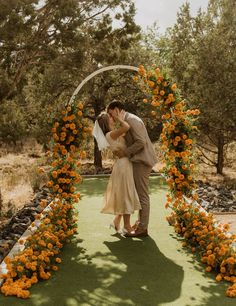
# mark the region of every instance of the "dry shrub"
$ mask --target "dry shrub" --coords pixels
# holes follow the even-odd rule
[[[28,173],[29,181],[32,188],[34,192],[36,192],[46,184],[48,180],[47,171],[49,167],[48,164],[48,160],[46,157],[42,157],[31,167]],[[38,170],[41,169],[45,172],[40,171]]]

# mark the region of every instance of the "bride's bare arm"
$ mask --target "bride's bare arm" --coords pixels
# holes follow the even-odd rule
[[[130,127],[128,123],[125,121],[124,120],[125,111],[123,110],[122,110],[118,112],[117,115],[115,119],[119,122],[120,122],[121,126],[117,129],[111,131],[110,134],[111,138],[115,140],[120,136],[127,132],[128,131]]]

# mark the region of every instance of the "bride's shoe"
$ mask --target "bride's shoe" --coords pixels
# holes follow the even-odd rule
[[[125,228],[123,228],[122,231],[122,235],[130,234],[134,234],[136,232],[133,230],[129,231]]]
[[[109,227],[110,229],[114,229],[116,232],[117,233],[121,233],[121,232],[120,228],[117,227],[114,223],[114,222],[110,224]]]
[[[111,223],[109,226],[109,229],[115,229],[113,230],[117,231],[117,229],[115,225],[113,224],[115,223]]]

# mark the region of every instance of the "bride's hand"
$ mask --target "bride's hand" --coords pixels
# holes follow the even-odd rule
[[[121,110],[117,112],[117,118],[118,120],[122,120],[123,122],[125,115],[125,110]]]

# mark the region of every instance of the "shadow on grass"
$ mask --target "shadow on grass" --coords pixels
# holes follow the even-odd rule
[[[184,275],[183,269],[172,261],[163,255],[158,248],[155,242],[150,236],[141,240],[125,238],[114,242],[103,242],[118,261],[126,265],[127,269],[114,283],[110,285],[109,290],[115,295],[120,297],[123,301],[127,300],[131,300],[133,305],[141,306],[142,305],[152,306],[174,301],[179,298],[181,292],[181,288]],[[120,305],[126,305],[121,303]]]
[[[108,252],[97,252],[91,256],[87,255],[85,249],[81,247],[75,242],[65,247],[63,254],[63,263],[60,267],[60,272],[55,273],[49,281],[37,284],[31,288],[32,296],[29,300],[22,300],[11,297],[7,298],[0,296],[0,305],[3,306],[50,306],[74,306],[80,305],[111,306],[115,305],[122,306],[128,305],[147,306],[155,306],[161,303],[173,301],[179,297],[181,292],[181,286],[183,279],[183,269],[167,258],[160,252],[153,239],[149,238],[142,240],[135,240],[123,238],[114,242],[105,241],[104,244],[108,247]],[[95,263],[100,261],[100,265]]]
[[[156,306],[165,304],[172,305],[181,295],[184,273],[183,268],[166,257],[161,253],[153,239],[149,237],[141,240],[124,238],[121,237],[118,241],[103,241],[108,250],[104,252],[97,252],[88,256],[86,249],[82,247],[79,243],[75,241],[64,248],[62,255],[63,262],[60,266],[60,271],[53,274],[52,278],[47,282],[42,281],[32,287],[31,291],[32,295],[29,300],[22,300],[12,297],[5,297],[0,294],[0,306],[78,306],[82,305],[105,306],[124,306],[128,305],[143,306]],[[195,297],[193,287],[192,298],[193,304],[199,306],[231,306],[235,305],[235,300],[224,297],[224,294],[227,284],[219,284],[215,282],[213,275],[208,274],[204,276],[211,279],[208,286],[204,286],[200,283],[194,284],[200,287],[203,293],[199,301],[199,297]],[[195,268],[200,265],[198,261],[194,262],[194,257],[189,254]],[[191,306],[191,304],[182,304],[178,306]]]
[[[80,195],[88,197],[97,196],[102,196],[105,192],[106,188],[109,178],[85,178],[82,183],[78,186],[78,191],[82,194]],[[157,190],[166,190],[168,189],[164,178],[159,176],[157,177],[150,177],[149,181],[149,185],[150,193],[154,193],[159,191]]]

